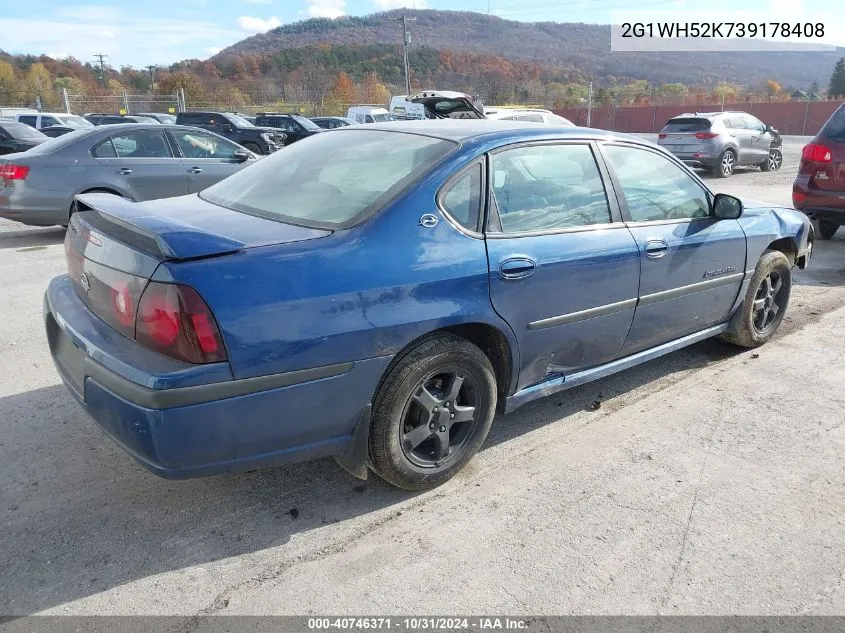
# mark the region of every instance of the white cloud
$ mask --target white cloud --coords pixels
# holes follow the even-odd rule
[[[242,16],[237,19],[237,22],[241,29],[251,32],[258,33],[262,33],[282,25],[281,21],[275,16],[265,19],[249,16]]]
[[[388,10],[400,8],[404,8],[423,9],[428,8],[428,4],[426,0],[372,0],[375,7],[381,10]]]
[[[335,19],[346,14],[346,0],[308,0],[307,16],[314,18],[324,18]]]
[[[207,21],[164,17],[148,18],[140,17],[134,12],[109,10],[105,7],[80,7],[57,11],[54,18],[40,19],[0,18],[0,31],[3,35],[3,49],[11,53],[39,54],[43,51],[58,51],[83,61],[92,61],[93,52],[109,55],[106,62],[115,67],[126,65],[141,67],[151,64],[166,65],[190,57],[199,57],[205,47],[231,44],[243,38],[243,32],[234,29],[226,29]]]
[[[274,0],[242,0],[248,4],[273,4]]]
[[[215,55],[221,51],[223,49],[220,47],[208,47],[204,49],[204,51],[207,55],[211,56]]]
[[[60,60],[68,58],[70,56],[69,54],[64,52],[58,53],[49,52],[44,54],[46,55],[46,56],[55,60]]]

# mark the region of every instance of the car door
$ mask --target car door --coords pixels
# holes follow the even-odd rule
[[[148,200],[184,195],[188,193],[188,178],[180,159],[174,155],[162,130],[141,129],[117,133],[100,142],[92,148],[92,154],[100,166],[109,171],[108,180],[116,182],[137,201]]]
[[[753,155],[752,138],[751,130],[747,128],[745,119],[742,114],[732,114],[726,117],[726,127],[730,125],[730,135],[735,141],[739,151],[737,158],[738,164],[748,165],[752,163],[754,159]]]
[[[750,133],[750,140],[749,144],[751,151],[749,164],[759,164],[768,158],[772,140],[772,135],[766,129],[765,124],[755,117],[747,114],[743,116],[746,126]]]
[[[240,146],[219,136],[196,129],[176,129],[168,132],[174,140],[182,156],[179,160],[188,179],[188,185],[190,193],[196,193],[214,184],[254,162],[252,159],[245,161],[235,156],[235,151],[246,151]]]
[[[711,215],[712,195],[687,169],[658,150],[636,145],[605,143],[600,145],[612,175],[623,215],[641,253],[641,271],[637,307],[624,349],[626,355],[700,331],[726,321],[740,289],[744,277],[746,257],[746,238],[738,220],[717,220]]]
[[[640,272],[639,251],[633,238],[621,220],[615,198],[606,194],[606,173],[595,159],[595,146],[587,140],[511,146],[490,155],[491,202],[486,233],[491,300],[495,311],[507,321],[518,338],[521,360],[519,389],[538,382],[551,373],[565,373],[606,362],[618,356],[633,318]]]

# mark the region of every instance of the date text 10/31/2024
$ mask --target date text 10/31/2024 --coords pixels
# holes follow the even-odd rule
[[[308,618],[308,628],[312,630],[348,630],[357,631],[361,630],[434,631],[481,630],[523,630],[528,628],[528,622],[524,620],[505,617],[452,618],[438,617],[408,617],[398,618],[376,617],[351,617],[347,618]]]

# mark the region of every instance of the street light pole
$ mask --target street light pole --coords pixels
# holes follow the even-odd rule
[[[392,21],[402,21],[404,69],[406,88],[406,94],[410,96],[411,92],[410,71],[409,65],[408,50],[411,40],[410,33],[407,27],[407,22],[416,20],[416,18],[407,17],[404,13],[399,17],[394,17],[388,18]]]

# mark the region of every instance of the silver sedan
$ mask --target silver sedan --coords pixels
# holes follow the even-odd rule
[[[134,201],[141,201],[185,195],[200,191],[251,164],[257,157],[248,150],[214,133],[196,128],[176,125],[119,124],[76,131],[48,141],[28,151],[0,156],[0,217],[32,225],[67,225],[75,195],[90,192],[109,192]]]

